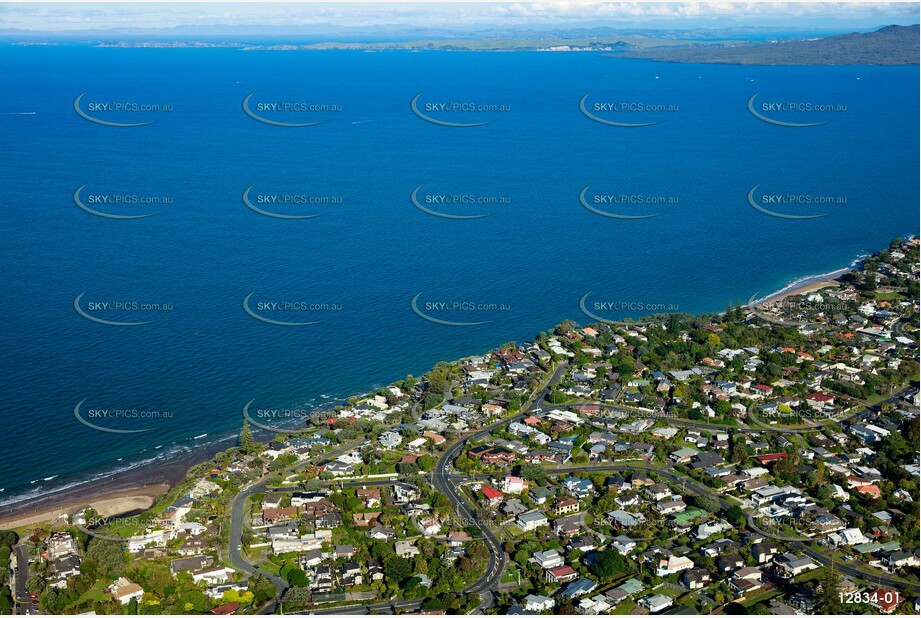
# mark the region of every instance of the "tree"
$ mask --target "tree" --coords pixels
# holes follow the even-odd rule
[[[599,553],[597,558],[592,564],[590,570],[601,579],[606,581],[609,580],[619,573],[624,573],[630,570],[629,565],[623,555],[613,548],[608,548]]]
[[[9,586],[0,586],[0,615],[12,615],[13,601],[11,592]]]
[[[737,527],[740,527],[745,525],[747,521],[747,517],[744,511],[738,506],[734,505],[727,509],[725,515],[728,522]]]
[[[473,560],[479,562],[484,562],[489,558],[490,553],[484,542],[480,541],[474,541],[469,543],[466,550],[467,555]]]
[[[793,481],[798,477],[797,468],[799,463],[798,458],[794,455],[788,455],[788,456],[778,460],[774,463],[773,472],[776,477],[786,481]]]
[[[408,561],[405,559],[394,555],[387,558],[384,563],[384,572],[388,579],[395,583],[401,582],[411,575],[411,567]]]
[[[694,496],[693,501],[696,506],[710,513],[715,513],[719,510],[720,504],[718,499],[709,494],[703,494],[705,495]]]
[[[419,468],[423,471],[427,471],[431,469],[436,463],[436,459],[432,456],[427,454],[424,454],[418,458],[416,462]]]
[[[897,432],[892,432],[881,440],[880,449],[891,461],[899,461],[905,455],[911,451],[912,449],[901,433]]]
[[[842,613],[840,593],[840,577],[838,573],[833,560],[825,569],[821,582],[821,588],[818,594],[818,608],[822,614],[833,615]]]
[[[748,454],[744,438],[740,436],[733,430],[730,434],[730,461],[737,463],[745,460]]]
[[[545,468],[538,464],[525,463],[521,466],[520,473],[521,477],[527,480],[532,481],[538,485],[542,485],[545,483],[547,474]]]
[[[33,594],[40,595],[46,589],[46,583],[43,577],[37,574],[35,574],[30,576],[26,582],[26,589]]]
[[[13,546],[17,544],[19,540],[18,536],[15,531],[9,530],[0,530],[0,546],[4,545],[9,546]]]
[[[291,586],[296,587],[307,587],[309,584],[309,579],[306,573],[301,568],[292,568],[286,575],[286,579]]]
[[[254,438],[247,419],[244,419],[239,438],[240,442],[240,449],[243,454],[252,454],[256,452],[256,447]]]
[[[81,570],[108,579],[114,580],[123,575],[127,562],[125,554],[120,543],[98,538],[94,538],[89,545]]]
[[[274,598],[276,591],[274,584],[267,578],[258,573],[249,579],[248,591],[252,592],[255,603],[261,603],[270,599]]]

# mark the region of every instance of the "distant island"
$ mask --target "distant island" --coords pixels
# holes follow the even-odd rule
[[[671,62],[758,65],[919,65],[919,25],[905,26],[892,25],[869,33],[852,33],[807,40],[783,40],[754,43],[734,43],[728,46],[700,45],[678,46],[628,50],[609,57],[634,58]]]
[[[590,52],[611,58],[631,58],[667,62],[757,65],[919,65],[919,28],[918,24],[910,26],[887,26],[871,32],[838,34],[821,37],[816,34],[794,33],[770,33],[754,30],[713,29],[709,30],[622,30],[611,28],[581,28],[540,31],[513,29],[461,33],[445,31],[395,31],[386,35],[375,33],[351,33],[347,36],[332,30],[325,35],[317,32],[268,31],[260,37],[242,36],[235,32],[202,35],[180,32],[125,33],[125,38],[117,38],[98,32],[84,32],[65,40],[50,40],[17,37],[12,45],[60,44],[64,41],[104,48],[230,48],[245,51],[320,51],[329,50],[384,51],[511,52],[515,51]],[[13,33],[0,29],[0,40]]]

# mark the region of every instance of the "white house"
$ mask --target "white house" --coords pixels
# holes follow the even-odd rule
[[[694,567],[694,562],[690,559],[684,556],[671,556],[666,559],[664,558],[660,559],[658,565],[656,573],[658,577],[663,577],[689,569]]]
[[[549,525],[549,520],[544,514],[537,511],[532,511],[521,514],[517,517],[517,525],[521,530],[526,532],[534,530],[540,527]]]
[[[234,569],[224,566],[218,566],[195,571],[191,573],[194,582],[199,582],[204,581],[210,584],[214,584],[223,583],[233,578]]]
[[[120,577],[107,589],[110,594],[123,605],[127,604],[133,599],[140,599],[144,593],[144,589],[125,577]]]
[[[530,612],[539,612],[552,610],[555,606],[555,602],[552,598],[540,595],[536,595],[528,594],[524,600],[524,609]]]

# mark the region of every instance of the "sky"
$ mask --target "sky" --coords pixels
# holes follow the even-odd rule
[[[305,26],[327,24],[358,28],[397,25],[415,27],[468,29],[511,26],[540,28],[574,26],[605,26],[629,28],[715,28],[744,26],[793,27],[820,29],[850,28],[859,29],[891,24],[919,23],[919,4],[915,2],[748,2],[742,3],[710,2],[400,2],[331,3],[327,2],[279,3],[269,2],[127,3],[123,2],[75,3],[22,2],[18,3],[0,3],[0,29],[18,29],[50,32],[134,27],[147,28],[226,25],[241,26]]]

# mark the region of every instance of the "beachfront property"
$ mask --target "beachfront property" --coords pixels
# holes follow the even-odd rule
[[[250,453],[238,452],[189,481],[166,505],[157,524],[138,529],[124,542],[132,561],[162,561],[176,585],[200,585],[209,603],[201,611],[225,610],[242,592],[275,585],[248,576],[225,558],[228,546],[244,560],[273,559],[318,607],[345,593],[360,594],[368,604],[385,602],[385,594],[412,588],[426,599],[470,585],[485,572],[491,546],[464,526],[450,483],[483,525],[510,547],[507,585],[530,585],[497,611],[549,611],[567,603],[580,613],[607,612],[631,602],[651,612],[669,611],[676,600],[656,592],[660,577],[670,586],[744,602],[773,585],[793,583],[797,592],[780,594],[785,605],[800,607],[822,578],[806,579],[833,551],[842,564],[857,560],[885,576],[907,577],[918,564],[918,543],[899,529],[917,496],[918,456],[896,444],[919,419],[917,391],[897,380],[918,350],[917,343],[860,332],[852,321],[829,324],[795,342],[752,312],[714,317],[670,331],[650,325],[561,328],[553,336],[459,362],[433,396],[424,378],[360,400],[316,421],[310,432]],[[62,591],[81,570],[84,550],[64,524],[41,540],[50,565],[49,586]],[[267,483],[240,508],[251,536],[226,541],[229,531],[220,519],[248,483]],[[875,380],[891,380],[891,394],[880,405],[862,406],[857,393]],[[710,341],[669,360],[649,355],[647,346]],[[632,578],[616,587],[601,566],[615,555],[627,565]],[[128,579],[108,592],[118,603],[142,599],[145,591]],[[779,530],[815,543],[823,561],[785,540],[763,535]],[[556,370],[560,386],[549,384],[547,397],[523,411],[520,403],[541,390]],[[733,339],[747,328],[759,334],[758,345]],[[492,377],[485,383],[469,377],[488,368]],[[894,474],[906,488],[889,491]],[[693,596],[678,601],[685,610],[694,606]],[[520,366],[519,355],[531,358],[535,366]],[[805,428],[799,436],[773,430]],[[448,463],[444,455],[465,438]],[[245,602],[233,611],[255,610]],[[875,323],[872,312],[860,327]]]

